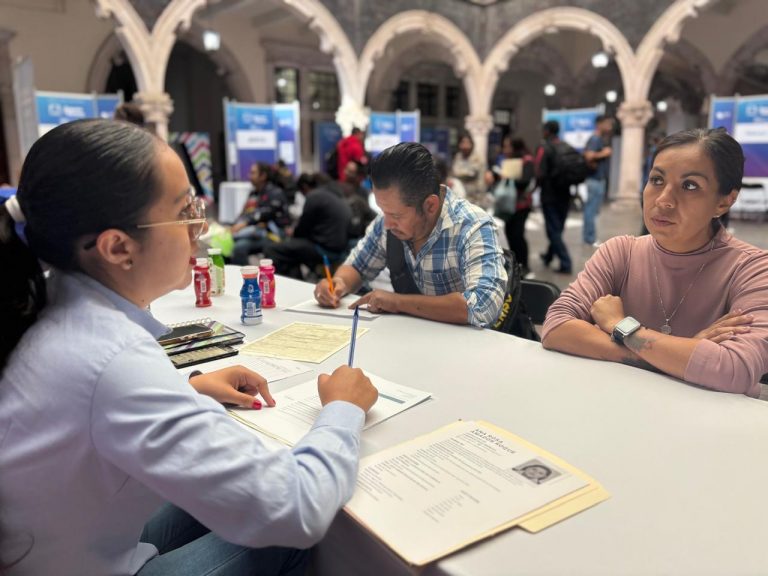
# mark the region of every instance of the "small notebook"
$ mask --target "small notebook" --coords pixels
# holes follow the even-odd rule
[[[200,324],[208,327],[211,331],[211,335],[206,337],[174,344],[170,344],[163,347],[168,355],[174,355],[188,352],[216,345],[220,346],[225,345],[233,345],[241,343],[245,337],[244,333],[238,331],[222,323],[210,318],[204,318],[178,324],[169,325],[170,329],[186,325],[195,324]]]

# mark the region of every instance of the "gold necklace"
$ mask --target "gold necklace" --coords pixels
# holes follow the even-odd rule
[[[708,264],[709,260],[705,260],[701,265],[696,274],[683,295],[680,301],[668,317],[661,294],[660,285],[658,277],[656,262],[655,250],[652,246],[652,260],[657,291],[659,302],[666,322],[661,326],[660,331],[666,335],[671,335],[672,331],[670,323],[674,317],[701,273],[704,267]],[[712,251],[716,237],[713,237],[707,254]]]

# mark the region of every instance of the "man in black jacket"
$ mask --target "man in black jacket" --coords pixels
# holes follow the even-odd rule
[[[277,273],[301,279],[300,264],[312,268],[323,261],[323,254],[336,261],[340,260],[347,252],[348,232],[352,216],[350,208],[338,189],[328,185],[318,186],[317,175],[302,174],[299,179],[299,188],[306,197],[303,211],[293,232],[293,236],[285,241],[277,244],[271,244],[265,248],[265,256],[273,260]]]

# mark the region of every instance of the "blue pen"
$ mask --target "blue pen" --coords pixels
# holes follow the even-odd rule
[[[356,338],[357,328],[359,317],[359,307],[355,307],[353,318],[352,332],[351,335],[350,348],[348,364],[349,368],[353,366]]]

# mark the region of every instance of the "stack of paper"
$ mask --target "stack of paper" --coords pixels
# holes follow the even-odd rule
[[[516,525],[535,533],[608,498],[608,493],[594,480],[555,456],[506,431],[487,423],[470,421],[456,423],[361,460],[356,493],[344,509],[412,566],[420,566]]]

